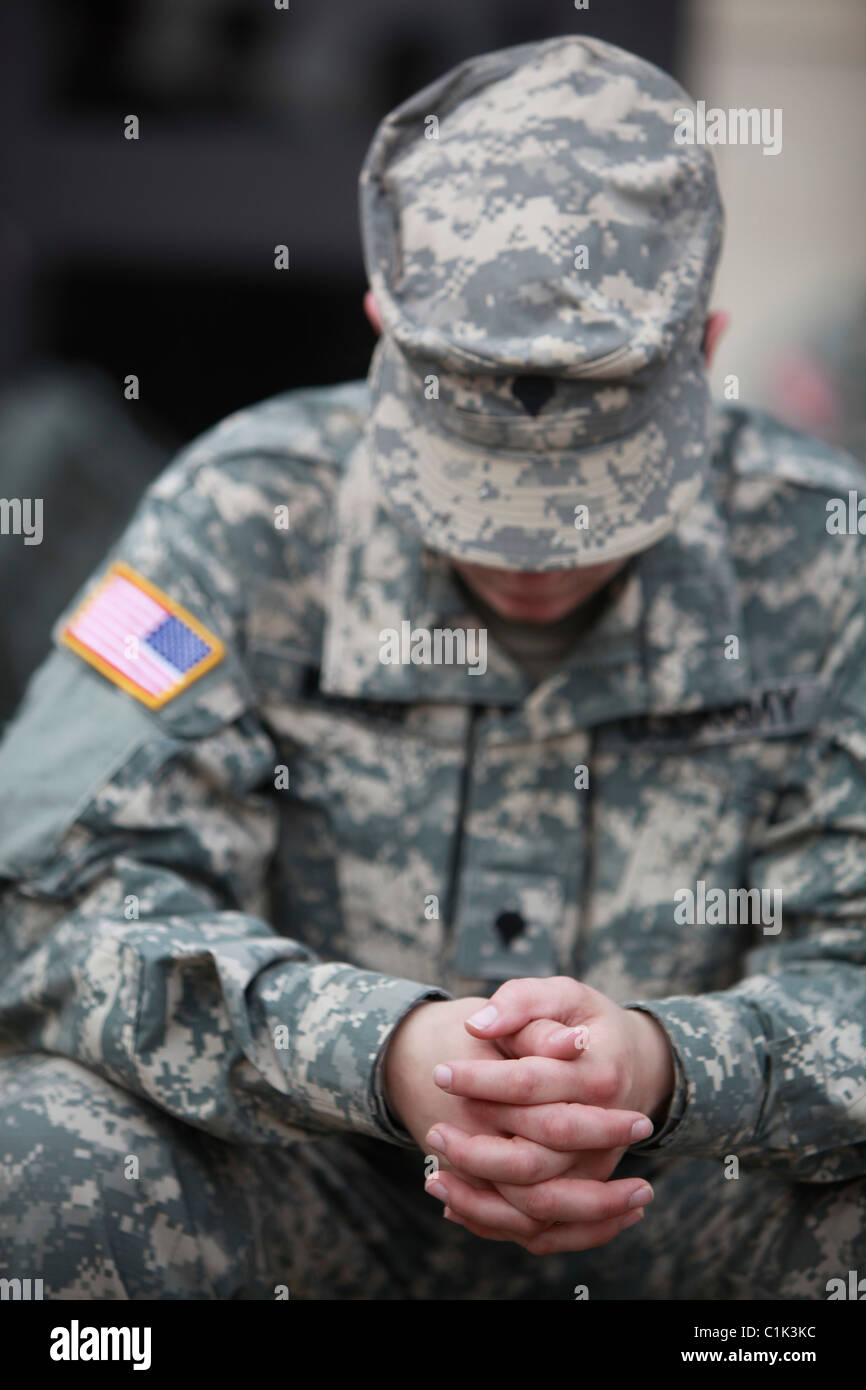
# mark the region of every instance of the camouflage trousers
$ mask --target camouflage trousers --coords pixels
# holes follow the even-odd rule
[[[795,1184],[753,1170],[727,1180],[720,1161],[627,1156],[618,1173],[647,1176],[657,1193],[643,1221],[597,1251],[534,1258],[517,1246],[478,1239],[443,1219],[441,1203],[423,1193],[424,1155],[371,1139],[340,1135],[280,1148],[232,1145],[185,1125],[69,1060],[42,1054],[6,1055],[0,1062],[0,1273],[4,1278],[42,1279],[44,1299],[398,1299],[573,1299],[582,1285],[591,1299],[825,1299],[827,1281],[866,1266],[866,1178],[840,1184]]]

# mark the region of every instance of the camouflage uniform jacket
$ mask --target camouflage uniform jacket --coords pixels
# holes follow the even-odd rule
[[[752,411],[719,409],[713,474],[680,529],[632,562],[612,600],[560,670],[537,686],[492,642],[484,676],[455,665],[383,665],[379,657],[383,629],[453,627],[470,618],[449,566],[401,531],[378,503],[362,435],[368,390],[363,382],[284,395],[233,416],[192,444],[148,491],[115,554],[189,610],[226,643],[225,659],[155,712],[63,648],[38,671],[0,751],[2,914],[0,1024],[8,1047],[68,1055],[187,1122],[236,1143],[281,1144],[343,1128],[409,1144],[383,1104],[380,1063],[393,1028],[420,999],[484,993],[508,977],[567,973],[657,1017],[674,1047],[677,1082],[667,1122],[641,1149],[739,1158],[798,1180],[835,1181],[866,1172],[866,557],[858,536],[828,535],[826,501],[859,484],[854,463]],[[782,890],[782,928],[677,922],[674,892],[715,888]],[[495,924],[504,911],[520,913],[526,928],[508,943]],[[274,520],[288,506],[288,530]]]

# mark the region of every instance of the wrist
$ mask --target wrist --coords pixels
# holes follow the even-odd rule
[[[675,1070],[672,1050],[666,1032],[653,1015],[638,1009],[629,1009],[635,1041],[635,1056],[637,1060],[634,1106],[648,1116],[657,1128],[669,1109],[675,1082]]]
[[[412,1040],[419,1025],[419,1017],[432,1007],[447,1000],[421,1000],[400,1020],[386,1044],[382,1065],[382,1087],[386,1106],[393,1117],[404,1129],[408,1129],[403,1110],[405,1099],[406,1058],[412,1055]]]
[[[466,997],[458,1000],[446,998],[420,1000],[396,1025],[382,1058],[381,1081],[385,1104],[392,1115],[407,1132],[414,1133],[413,1122],[417,1116],[420,1098],[426,1093],[434,1093],[441,1099],[441,1094],[434,1085],[432,1075],[434,1065],[468,1046],[477,1048],[478,1044],[464,1031],[465,1020],[488,1002],[484,997]]]

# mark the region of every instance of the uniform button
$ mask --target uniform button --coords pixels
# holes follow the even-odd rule
[[[495,926],[501,938],[508,947],[526,928],[525,920],[520,913],[513,911],[504,911],[496,919]]]

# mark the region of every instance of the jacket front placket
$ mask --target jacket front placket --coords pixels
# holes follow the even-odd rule
[[[358,446],[341,490],[329,614],[325,635],[322,687],[326,692],[400,702],[428,711],[436,740],[463,745],[458,775],[452,781],[442,874],[447,876],[442,983],[463,992],[517,975],[541,977],[574,970],[584,917],[591,917],[593,788],[592,757],[596,730],[639,714],[667,714],[721,705],[740,699],[749,685],[749,661],[744,645],[736,661],[725,660],[725,639],[732,634],[744,635],[724,526],[707,490],[677,532],[634,560],[617,586],[616,597],[561,669],[535,687],[506,652],[488,640],[486,674],[472,674],[468,667],[381,663],[381,634],[408,621],[414,631],[475,622],[447,564],[399,528],[378,500],[364,447]]]

